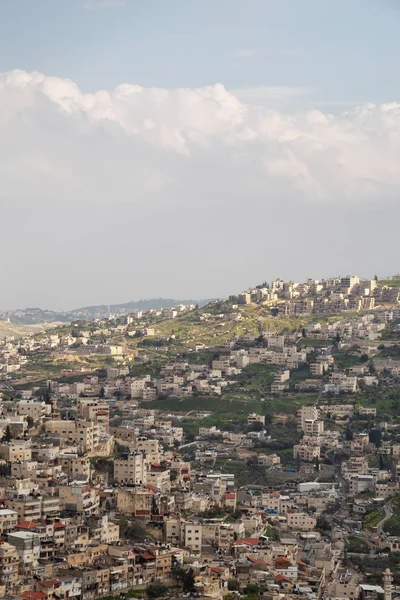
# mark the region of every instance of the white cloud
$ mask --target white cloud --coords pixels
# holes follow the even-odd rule
[[[83,93],[73,81],[15,70],[0,75],[0,239],[9,252],[0,265],[0,278],[7,283],[3,305],[40,304],[63,306],[156,295],[197,297],[237,291],[272,274],[267,264],[274,264],[274,276],[297,277],[299,262],[293,263],[295,247],[303,250],[304,276],[357,270],[358,263],[349,263],[348,246],[342,246],[341,235],[353,241],[352,254],[367,261],[377,271],[379,259],[385,251],[394,264],[398,257],[396,230],[400,192],[400,104],[377,105],[366,103],[336,116],[316,109],[293,112],[259,106],[219,84],[200,88],[160,89],[123,83],[114,89]],[[291,88],[262,88],[262,94],[274,96],[276,108],[281,104],[280,94],[292,94]],[[374,232],[382,218],[381,244]],[[172,276],[172,271],[184,268],[185,277]],[[21,294],[29,294],[29,300],[20,301]],[[319,265],[317,273],[308,261]]]
[[[83,7],[87,10],[100,10],[105,9],[122,8],[126,6],[125,0],[88,0],[83,3]]]
[[[291,98],[301,96],[306,96],[312,93],[312,89],[308,88],[283,86],[260,86],[252,88],[241,88],[230,91],[243,102],[248,102],[253,104],[267,100],[279,100],[285,98]]]
[[[56,173],[51,145],[64,145],[60,158],[64,166],[72,163],[81,150],[81,136],[88,142],[96,140],[91,159],[95,163],[97,156],[107,155],[109,169],[119,168],[122,152],[139,152],[142,167],[146,153],[157,154],[157,165],[151,161],[146,167],[157,173],[156,181],[178,184],[180,177],[168,169],[168,161],[179,162],[179,168],[187,170],[189,160],[192,180],[186,184],[196,186],[196,167],[221,161],[227,168],[235,166],[236,177],[256,179],[260,192],[269,185],[290,187],[297,198],[312,201],[331,200],[355,201],[376,196],[380,186],[388,193],[388,186],[398,191],[400,183],[398,160],[400,153],[400,104],[383,105],[365,104],[336,117],[314,109],[293,115],[246,104],[246,98],[265,97],[279,98],[286,95],[305,94],[307,90],[267,87],[233,93],[226,90],[221,84],[195,89],[172,89],[148,88],[124,83],[113,90],[84,94],[73,81],[20,71],[14,71],[0,76],[0,136],[13,135],[21,129],[21,118],[25,124],[25,149],[3,157],[1,169],[8,181],[23,159],[36,167],[38,162],[52,174]],[[259,167],[249,169],[249,157]],[[77,171],[71,177],[83,177],[86,173]],[[37,170],[33,168],[30,176],[37,177]],[[110,135],[115,149],[110,152]],[[57,137],[54,132],[59,129],[63,132]],[[379,193],[379,201],[386,199]]]
[[[234,55],[237,58],[245,59],[254,57],[257,53],[257,50],[254,48],[241,48],[236,51]]]

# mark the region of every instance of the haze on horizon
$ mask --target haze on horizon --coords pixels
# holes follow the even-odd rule
[[[155,297],[188,298],[223,297],[277,276],[294,280],[350,273],[384,277],[400,270],[398,235],[400,212],[400,82],[397,76],[400,56],[400,11],[392,0],[247,0],[204,0],[200,2],[151,0],[3,0],[0,6],[0,236],[2,252],[0,310],[36,306],[58,310]]]

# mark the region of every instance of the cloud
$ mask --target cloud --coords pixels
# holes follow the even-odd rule
[[[88,0],[84,2],[83,7],[87,10],[100,10],[107,9],[122,8],[126,6],[126,0]]]
[[[358,256],[375,270],[380,268],[375,262],[386,250],[394,262],[397,256],[395,223],[400,194],[400,104],[364,104],[335,115],[320,110],[280,111],[281,94],[301,93],[288,88],[261,88],[256,93],[275,97],[275,109],[249,103],[244,92],[232,93],[220,84],[196,88],[162,89],[124,83],[111,90],[83,93],[73,81],[18,70],[0,75],[0,238],[8,254],[0,266],[0,276],[6,283],[2,304],[68,306],[154,295],[199,297],[234,292],[271,275],[295,277],[303,264],[306,277],[319,265],[318,275],[358,270],[350,256]],[[386,231],[380,242],[373,231]],[[294,260],[301,248],[302,262]],[[343,236],[352,247],[341,244]]]
[[[111,90],[84,94],[73,81],[20,71],[14,71],[0,76],[0,134],[14,136],[20,133],[22,119],[25,124],[25,149],[3,157],[1,169],[8,181],[23,160],[32,166],[40,160],[54,179],[57,172],[52,144],[58,144],[61,139],[55,136],[53,128],[62,130],[63,148],[57,150],[62,168],[72,167],[81,150],[81,137],[88,143],[97,142],[90,160],[96,162],[96,157],[107,156],[110,171],[121,168],[125,151],[139,154],[142,167],[145,155],[157,156],[158,161],[143,165],[158,175],[150,182],[139,176],[145,186],[153,186],[156,181],[179,185],[180,176],[167,168],[170,162],[192,175],[193,181],[187,183],[196,187],[197,168],[220,163],[226,168],[235,168],[237,178],[257,182],[259,193],[271,185],[291,190],[299,201],[365,201],[379,196],[379,202],[387,200],[389,188],[395,193],[399,192],[400,178],[398,159],[400,151],[400,105],[396,103],[383,105],[365,104],[337,116],[317,110],[304,111],[296,115],[246,104],[245,99],[272,97],[279,101],[280,96],[308,93],[301,89],[265,87],[231,93],[221,84],[194,89],[175,89],[147,88],[126,83]],[[72,178],[86,175],[78,168]],[[37,168],[32,168],[30,175],[37,178]],[[110,152],[110,135],[114,151]]]
[[[243,48],[237,50],[234,55],[237,58],[245,59],[254,57],[257,53],[257,50],[254,48]]]
[[[312,92],[311,88],[306,88],[283,86],[260,86],[252,88],[241,88],[231,91],[234,95],[238,97],[241,101],[253,103],[268,100],[278,100],[284,98],[289,98],[299,96],[305,96],[311,94]]]

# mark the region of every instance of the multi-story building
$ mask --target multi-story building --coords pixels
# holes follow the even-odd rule
[[[19,556],[21,574],[28,576],[33,576],[39,564],[40,552],[40,537],[37,533],[33,533],[28,531],[17,531],[9,534],[8,539],[9,543],[16,548]]]
[[[14,530],[18,522],[18,514],[16,511],[8,509],[0,509],[0,534],[8,533],[8,532]]]
[[[182,534],[181,536],[182,542],[186,548],[189,548],[192,552],[199,553],[201,552],[202,544],[202,525],[198,523],[184,522],[181,524],[182,528]]]
[[[6,586],[7,591],[13,592],[20,580],[19,571],[20,558],[16,547],[13,545],[3,540],[0,540],[0,583]]]
[[[114,460],[114,480],[118,483],[123,483],[133,485],[145,484],[146,480],[147,471],[145,458],[142,452],[136,452]]]
[[[78,446],[81,452],[92,452],[99,444],[99,426],[96,422],[88,421],[51,420],[46,422],[45,426],[47,432],[59,435],[62,444],[70,444]]]
[[[100,488],[83,483],[74,482],[69,485],[59,485],[59,496],[60,504],[63,506],[64,510],[71,512],[73,514],[79,514],[87,516],[93,515],[99,513],[100,499]]]
[[[43,400],[42,402],[33,400],[20,400],[17,404],[17,411],[19,415],[28,416],[32,418],[35,422],[39,421],[45,417],[51,415],[52,407],[50,404],[46,404]]]
[[[287,524],[290,529],[301,531],[309,531],[313,530],[316,526],[316,518],[306,513],[300,512],[288,512],[286,518],[287,516]]]

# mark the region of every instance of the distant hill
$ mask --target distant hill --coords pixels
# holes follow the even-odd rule
[[[51,327],[57,326],[59,323],[56,322],[52,323],[24,324],[18,324],[6,321],[0,320],[0,341],[8,337],[13,336],[17,338],[32,333],[32,334],[41,332]]]
[[[153,298],[151,299],[142,299],[138,301],[131,301],[124,304],[118,304],[91,306],[85,307],[71,311],[69,314],[74,318],[81,318],[88,319],[105,317],[109,314],[115,314],[122,315],[141,310],[157,310],[163,308],[169,308],[181,304],[187,305],[192,304],[198,304],[199,306],[203,306],[214,299],[201,299],[203,300],[189,299],[181,300],[175,299]]]
[[[52,323],[56,322],[63,323],[67,323],[78,319],[89,320],[96,318],[104,318],[111,314],[122,315],[141,310],[168,308],[181,304],[196,304],[203,306],[214,299],[205,299],[201,300],[189,299],[184,300],[157,298],[151,299],[142,299],[138,301],[132,301],[122,304],[102,305],[82,307],[71,311],[55,311],[38,308],[30,308],[0,312],[0,323],[9,319],[11,323],[25,325],[29,324]]]

